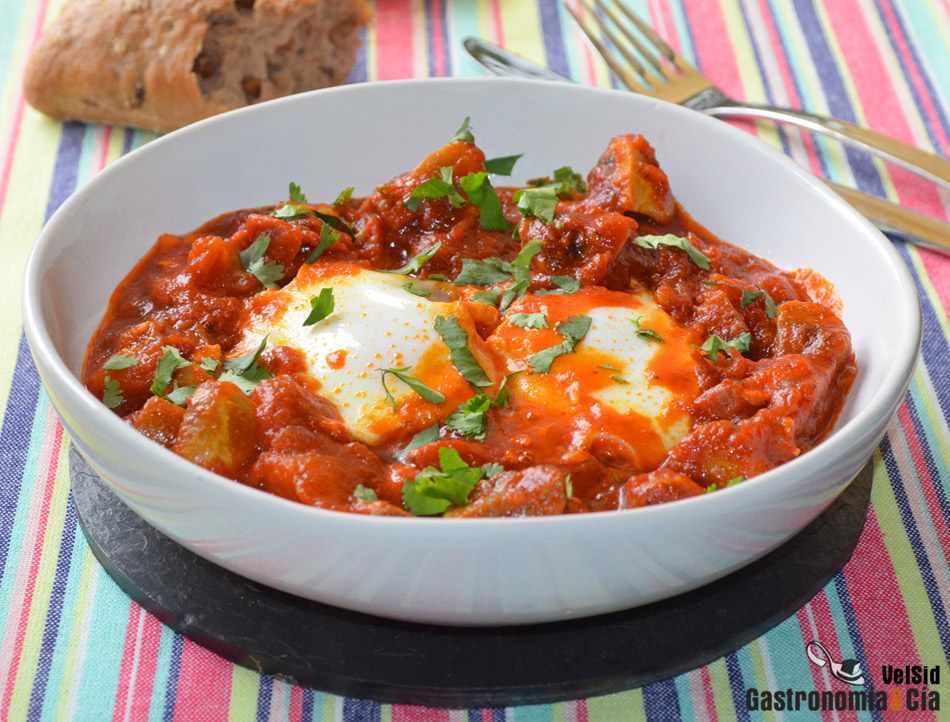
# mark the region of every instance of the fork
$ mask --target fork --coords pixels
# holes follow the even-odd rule
[[[716,117],[753,117],[791,124],[832,137],[842,142],[878,156],[946,188],[950,188],[950,161],[934,154],[843,120],[794,109],[740,102],[730,97],[680,55],[647,24],[620,0],[614,0],[609,4],[603,0],[593,0],[595,8],[586,0],[579,1],[615,49],[615,54],[566,1],[564,6],[577,24],[622,83],[630,90],[695,109]]]

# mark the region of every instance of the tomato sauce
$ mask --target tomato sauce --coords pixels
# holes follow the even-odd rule
[[[87,388],[145,436],[215,473],[302,503],[337,510],[381,515],[522,516],[613,510],[659,503],[702,494],[765,472],[812,448],[831,430],[856,373],[854,354],[832,285],[812,270],[787,271],[715,237],[680,208],[648,142],[633,135],[614,138],[586,180],[563,168],[528,192],[491,186],[485,179],[485,155],[475,144],[457,139],[361,200],[344,194],[334,203],[307,203],[292,186],[292,202],[226,214],[185,235],[163,235],[115,291],[101,324],[88,346],[82,377]],[[304,352],[290,344],[270,344],[248,353],[247,329],[284,311],[289,283],[398,270],[406,292],[451,305],[463,340],[450,350],[436,343],[406,372],[398,354],[377,369],[386,392],[410,382],[415,392],[392,398],[392,415],[366,421],[365,434],[357,434]],[[321,364],[341,372],[354,367],[356,352],[340,346],[323,353]],[[645,357],[640,362],[608,349],[619,336]],[[339,310],[313,296],[314,325]],[[453,284],[474,269],[491,277]],[[488,378],[478,381],[472,361]]]

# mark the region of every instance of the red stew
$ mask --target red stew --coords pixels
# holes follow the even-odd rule
[[[648,142],[633,135],[614,138],[585,181],[565,168],[523,192],[490,186],[483,152],[471,142],[455,140],[362,200],[341,196],[334,204],[308,203],[294,186],[288,204],[226,214],[185,235],[163,235],[117,289],[84,359],[83,382],[140,433],[211,471],[302,503],[344,511],[386,515],[509,516],[561,514],[635,507],[698,495],[767,471],[810,449],[830,431],[855,375],[854,354],[830,285],[812,271],[787,272],[712,235],[680,208]],[[269,319],[289,316],[295,287],[309,305],[293,333],[319,335],[347,311],[337,297],[362,283],[388,283],[388,278],[438,311],[429,349],[407,367],[404,348],[367,370],[391,403],[355,417],[330,377],[353,367],[364,350],[358,345],[331,349],[316,360],[291,342],[277,343]]]

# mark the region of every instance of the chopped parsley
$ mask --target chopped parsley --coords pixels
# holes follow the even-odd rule
[[[531,356],[529,360],[532,370],[537,373],[547,373],[550,369],[553,362],[559,356],[572,352],[576,346],[589,330],[592,322],[589,316],[570,316],[567,321],[559,324],[556,330],[565,339],[562,343],[538,352]]]
[[[118,380],[114,379],[109,375],[105,375],[102,398],[103,403],[110,409],[114,409],[120,406],[125,400],[121,387]]]
[[[579,280],[570,276],[555,276],[550,279],[559,288],[555,289],[540,289],[536,291],[536,295],[568,295],[576,292],[581,289],[581,284]]]
[[[376,493],[373,489],[366,487],[359,483],[354,490],[353,495],[358,501],[367,502],[377,501],[378,497]]]
[[[163,355],[157,363],[155,376],[152,384],[149,390],[154,394],[161,397],[165,397],[168,385],[172,383],[172,377],[175,371],[194,365],[182,357],[180,351],[175,347],[167,345],[162,347]]]
[[[484,171],[468,174],[460,180],[460,185],[467,195],[469,202],[478,207],[481,225],[485,230],[506,231],[511,230],[512,224],[508,222],[504,215],[502,203]]]
[[[413,436],[409,443],[398,455],[402,456],[416,449],[438,440],[440,431],[440,424],[437,422]]]
[[[277,288],[276,282],[282,279],[284,275],[284,267],[274,261],[264,262],[263,258],[271,241],[270,235],[266,232],[259,235],[257,239],[246,249],[239,253],[240,260],[245,271],[253,274],[266,288]]]
[[[434,256],[444,244],[440,241],[421,252],[409,260],[407,264],[400,268],[391,270],[383,269],[378,269],[378,272],[396,275],[406,275],[417,272],[421,269],[424,264]]]
[[[272,378],[271,373],[259,365],[259,357],[267,345],[268,335],[264,337],[256,350],[236,358],[224,359],[223,364],[225,370],[218,380],[232,382],[239,387],[244,393],[249,395],[260,381]]]
[[[530,284],[530,281],[520,281],[504,289],[501,295],[499,306],[499,311],[504,313],[514,301],[523,299],[526,294],[527,289]]]
[[[335,209],[339,209],[349,204],[354,191],[354,187],[347,187],[340,192],[332,205]]]
[[[443,403],[447,398],[441,393],[427,386],[420,380],[406,373],[411,367],[407,366],[400,368],[396,368],[380,369],[381,375],[381,380],[386,396],[388,402],[395,408],[396,404],[395,400],[386,383],[386,375],[389,374],[404,382],[424,399],[432,403]]]
[[[476,292],[471,296],[472,300],[495,307],[497,305],[502,293],[501,289],[491,289]]]
[[[486,395],[480,393],[459,405],[458,409],[445,419],[446,426],[464,436],[479,441],[484,441],[486,437],[488,419],[486,413],[493,405],[492,399]]]
[[[139,362],[139,358],[135,356],[116,354],[106,361],[102,367],[105,370],[123,370],[135,365]]]
[[[634,244],[643,248],[656,249],[661,245],[678,248],[686,252],[694,264],[707,271],[711,268],[709,257],[701,252],[686,238],[670,234],[663,235],[646,235],[638,237],[634,240]]]
[[[200,368],[209,374],[213,375],[216,371],[219,365],[218,361],[212,358],[208,357],[203,357],[201,365],[200,363]]]
[[[471,144],[475,143],[474,137],[469,128],[470,117],[466,117],[460,127],[448,142],[461,141]]]
[[[431,296],[431,291],[415,287],[413,283],[410,281],[403,284],[402,287],[404,289],[408,292],[414,295],[422,297],[427,297]]]
[[[724,488],[740,483],[745,480],[745,477],[740,475],[735,477],[725,484]],[[718,487],[716,483],[711,484],[705,489],[706,493],[709,493],[717,490]]]
[[[480,480],[486,477],[489,471],[495,471],[494,467],[488,470],[478,466],[472,467],[463,460],[455,449],[442,446],[439,450],[439,468],[431,466],[424,469],[417,474],[414,481],[406,480],[403,487],[403,502],[409,512],[418,516],[441,514],[451,505],[463,506],[468,504],[470,494]]]
[[[289,195],[291,202],[301,204],[308,203],[306,196],[302,191],[299,185],[293,182],[289,182]]]
[[[307,318],[303,321],[302,326],[308,326],[313,325],[326,318],[333,313],[335,306],[335,301],[332,288],[323,288],[319,294],[310,299],[311,311]]]
[[[410,210],[415,212],[421,208],[423,199],[431,200],[446,197],[454,208],[460,208],[467,202],[456,188],[452,180],[454,168],[450,166],[440,167],[440,174],[424,181],[418,185],[403,203]]]
[[[770,295],[760,286],[756,285],[757,291],[743,290],[740,302],[741,307],[744,309],[761,298],[763,298],[766,312],[768,318],[776,318],[778,314],[777,305]]]
[[[632,317],[631,320],[637,328],[635,332],[638,337],[644,340],[654,340],[663,343],[664,339],[654,330],[642,328],[640,323],[642,316],[638,315],[639,316]]]
[[[507,319],[513,325],[524,328],[527,327],[536,329],[545,328],[550,328],[547,319],[543,313],[515,313]]]
[[[558,169],[553,172],[553,180],[549,177],[530,179],[527,183],[531,186],[538,188],[543,187],[548,187],[554,189],[559,196],[566,199],[570,198],[573,192],[581,193],[586,192],[587,187],[581,175],[574,172],[570,166],[565,166]]]
[[[614,375],[610,378],[616,383],[622,385],[626,385],[631,383],[619,375]]]
[[[457,285],[488,285],[502,282],[511,278],[513,273],[510,263],[496,257],[492,257],[482,260],[465,258],[462,262],[462,270],[454,282]]]
[[[486,171],[491,174],[498,175],[510,176],[517,161],[521,158],[523,154],[518,154],[509,156],[495,158],[485,160],[484,165]]]
[[[521,189],[514,193],[512,200],[516,202],[519,209],[527,216],[534,216],[547,223],[553,222],[556,208],[559,202],[559,198],[555,189],[549,186]]]
[[[735,349],[741,353],[745,353],[749,350],[752,338],[750,332],[745,332],[734,339],[725,341],[715,334],[711,335],[701,347],[692,346],[703,352],[702,356],[707,359],[715,363],[718,362],[719,353],[723,352],[729,355],[729,349]]]
[[[340,234],[326,223],[321,226],[319,242],[318,244],[305,260],[305,264],[312,264],[331,246],[342,238]]]
[[[197,385],[193,385],[182,387],[180,387],[175,384],[173,390],[167,394],[166,394],[164,398],[174,404],[181,406],[185,404],[186,402],[199,386]]]
[[[468,334],[460,325],[456,317],[451,315],[446,318],[441,316],[435,319],[435,328],[450,351],[450,358],[457,369],[468,382],[479,387],[490,386],[492,382],[471,351],[468,346]]]

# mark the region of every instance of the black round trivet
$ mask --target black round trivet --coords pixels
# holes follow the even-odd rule
[[[493,707],[577,699],[634,688],[688,671],[738,649],[790,616],[822,588],[851,555],[862,530],[870,496],[872,474],[870,461],[848,488],[820,517],[780,548],[747,567],[697,590],[640,608],[575,621],[502,628],[460,628],[399,622],[334,608],[256,584],[200,558],[156,531],[125,506],[73,448],[69,456],[73,498],[80,523],[96,556],[124,592],[168,626],[233,662],[290,682],[344,696],[387,702],[458,708]]]

